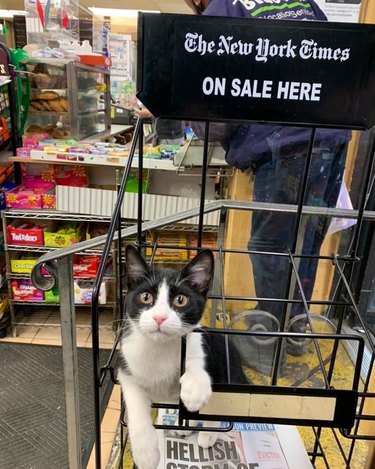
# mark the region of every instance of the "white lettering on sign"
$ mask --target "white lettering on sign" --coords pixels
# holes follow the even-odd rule
[[[235,97],[241,96],[241,97],[266,98],[272,98],[272,88],[273,82],[266,80],[262,82],[258,82],[258,80],[252,80],[246,79],[242,84],[240,78],[236,78],[232,80],[232,84],[231,95]]]
[[[257,54],[254,60],[258,61],[267,62],[268,57],[277,57],[296,58],[296,52],[297,45],[292,45],[292,41],[288,39],[287,43],[282,45],[272,44],[269,39],[264,39],[258,38],[256,46]]]
[[[197,52],[201,55],[209,54],[213,53],[215,49],[215,45],[214,41],[208,41],[204,40],[202,35],[197,33],[187,33],[185,37],[185,50],[190,53],[194,53]]]
[[[350,50],[349,48],[343,49],[339,48],[335,49],[328,47],[319,47],[315,41],[311,39],[312,40],[301,40],[301,47],[299,51],[300,58],[306,59],[323,60],[345,61],[349,58]]]
[[[277,95],[277,99],[284,99],[306,101],[320,101],[320,95],[322,84],[320,83],[293,82],[286,82],[280,81],[278,84]]]
[[[269,99],[274,98],[282,100],[303,101],[320,101],[321,97],[322,83],[317,83],[290,81],[280,81],[275,84],[272,80],[265,80],[232,78],[231,84],[229,92],[232,97],[247,98],[254,98]],[[225,96],[227,80],[225,77],[205,77],[202,83],[202,91],[207,96]]]
[[[276,44],[270,38],[257,38],[255,42],[246,42],[231,35],[226,36],[220,35],[216,41],[211,39],[205,39],[203,35],[196,32],[189,32],[185,34],[184,48],[189,53],[197,53],[203,56],[207,54],[215,54],[220,57],[225,55],[254,56],[255,61],[266,63],[270,59],[274,58],[293,59],[297,57],[304,60],[313,60],[343,62],[347,61],[350,57],[350,48],[320,46],[314,39],[304,39],[295,44],[292,39],[288,39],[285,43]],[[268,2],[268,0],[263,1]]]
[[[225,37],[220,35],[218,44],[217,55],[221,56],[222,54],[233,55],[237,54],[240,55],[246,55],[244,56],[250,55],[253,51],[253,43],[245,43],[240,40],[238,41],[233,41],[233,36],[229,36]]]
[[[4,65],[2,64],[0,64],[0,74],[4,75],[6,74],[6,70]]]
[[[224,96],[225,94],[226,82],[226,78],[217,78],[207,77],[203,80],[202,87],[203,93],[206,95],[219,95]]]

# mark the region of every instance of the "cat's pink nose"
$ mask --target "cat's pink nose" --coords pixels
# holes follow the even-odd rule
[[[165,315],[157,315],[153,316],[153,318],[156,323],[159,328],[160,326],[167,318],[167,316]]]

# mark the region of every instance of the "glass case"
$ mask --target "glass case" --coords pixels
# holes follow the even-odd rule
[[[29,110],[25,131],[26,135],[34,133],[46,133],[52,138],[73,138],[80,140],[100,134],[110,129],[110,76],[108,70],[61,59],[44,59],[35,58],[26,60],[31,88]]]

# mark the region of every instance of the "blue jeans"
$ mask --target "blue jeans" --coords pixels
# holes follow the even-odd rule
[[[253,197],[254,201],[290,204],[297,204],[306,156],[302,154],[281,158],[276,158],[261,164],[255,170],[254,192]],[[335,207],[342,182],[347,148],[347,144],[334,149],[314,149],[308,179],[306,196],[304,204],[323,207]],[[281,253],[287,253],[292,247],[294,230],[296,221],[296,214],[259,211],[255,211],[252,216],[251,237],[248,243],[248,249],[252,251],[261,251]],[[253,269],[256,295],[261,298],[288,298],[288,279],[290,264],[287,257],[276,256],[272,254],[262,255],[251,252],[250,257]],[[324,216],[303,216],[304,226],[304,236],[302,246],[302,255],[318,256],[331,219]],[[318,259],[310,258],[301,258],[298,270],[306,299],[311,300],[318,264]],[[269,312],[281,320],[284,304],[280,302],[270,302],[266,300],[258,300],[258,308]],[[290,312],[291,317],[295,316],[304,312],[303,304],[294,304]],[[297,286],[293,298],[301,299]]]

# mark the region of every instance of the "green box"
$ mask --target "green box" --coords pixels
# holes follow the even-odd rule
[[[46,291],[45,294],[45,302],[48,303],[59,303],[60,300],[59,295],[59,290],[57,286],[54,286],[50,291]]]

